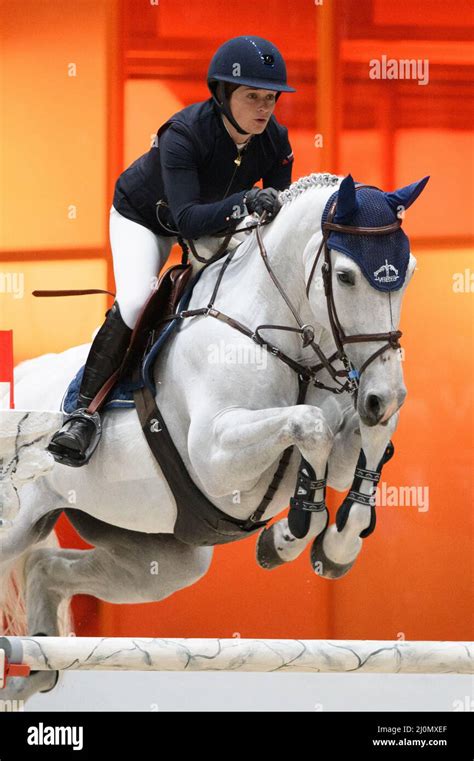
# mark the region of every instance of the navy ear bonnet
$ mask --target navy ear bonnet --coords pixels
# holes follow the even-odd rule
[[[347,255],[357,263],[366,278],[373,287],[380,291],[392,291],[400,289],[404,283],[410,255],[410,246],[408,237],[401,228],[392,233],[376,235],[363,235],[334,231],[330,232],[327,243],[329,249],[334,249]],[[325,222],[333,202],[337,199],[336,213],[333,222],[340,224],[359,227],[378,227],[391,224],[397,220],[397,211],[408,208],[423,190],[429,177],[392,193],[387,193],[374,188],[362,188],[356,191],[352,177],[348,175],[342,182],[338,191],[331,195],[324,209],[321,222]]]

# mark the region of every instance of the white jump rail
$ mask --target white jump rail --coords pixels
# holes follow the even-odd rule
[[[216,639],[120,638],[72,637],[0,637],[0,688],[8,676],[24,675],[32,671],[106,670],[161,671],[208,671],[342,673],[376,673],[473,674],[474,644],[469,642],[415,641],[396,641],[244,639],[240,638]]]

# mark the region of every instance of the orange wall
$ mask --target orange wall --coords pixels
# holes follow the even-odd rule
[[[472,347],[472,292],[453,293],[453,275],[472,266],[472,256],[465,250],[449,249],[416,250],[417,268],[406,296],[402,318],[402,343],[405,350],[404,371],[408,394],[394,439],[396,454],[384,469],[382,479],[387,485],[428,487],[429,491],[429,509],[421,512],[415,507],[379,507],[376,531],[366,540],[363,553],[349,575],[339,581],[334,592],[333,623],[334,636],[352,638],[396,638],[401,631],[407,639],[471,639],[473,634],[473,548],[473,397],[470,379],[474,370]]]
[[[15,362],[46,352],[62,351],[75,343],[85,343],[103,319],[107,305],[106,298],[99,295],[74,298],[35,298],[30,295],[34,289],[101,288],[107,286],[107,215],[111,200],[107,196],[108,145],[107,40],[107,0],[83,0],[79,3],[65,3],[60,0],[14,2],[0,0],[0,49],[2,113],[0,124],[0,249],[1,271],[23,278],[24,292],[20,298],[9,293],[0,294],[0,328],[15,328]]]
[[[101,246],[105,240],[105,199],[107,114],[104,108],[106,94],[105,23],[104,1],[89,0],[73,3],[51,0],[46,2],[1,0],[2,97],[6,106],[2,113],[0,136],[3,145],[1,169],[3,191],[0,197],[1,249],[26,249]]]

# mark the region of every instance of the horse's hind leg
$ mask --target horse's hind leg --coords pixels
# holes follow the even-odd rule
[[[58,676],[57,672],[47,672],[40,671],[32,672],[27,678],[21,677],[10,678],[6,686],[0,690],[0,710],[14,710],[15,705],[18,710],[22,710],[23,703],[36,693],[49,691],[56,685]],[[53,528],[62,510],[56,510],[44,516],[35,525],[26,526],[15,525],[8,533],[8,542],[5,541],[4,566],[4,572],[9,573],[12,559],[28,551],[30,546],[46,538]],[[49,627],[48,634],[58,634],[57,617],[57,612],[54,617],[56,627]],[[45,633],[39,629],[30,628],[30,623],[27,630],[34,635]],[[33,550],[32,552],[50,552],[50,549]],[[26,590],[26,606],[28,610],[28,594]],[[26,569],[30,555],[24,564]]]
[[[54,585],[48,585],[45,571],[54,560],[65,565],[80,560],[91,551],[72,550],[53,548],[41,548],[31,552],[26,561],[24,570],[26,590],[26,602],[28,621],[28,633],[32,636],[59,636],[59,606],[61,602],[71,596],[66,589],[60,590]],[[38,692],[48,692],[57,685],[60,674],[56,671],[34,671],[27,677],[16,677],[8,680],[7,686],[0,693],[0,705],[7,706],[12,702],[21,704]]]
[[[17,610],[23,608],[21,601],[24,595],[23,578],[24,562],[26,566],[29,549],[37,543],[47,541],[62,510],[56,508],[36,519],[27,505],[23,505],[22,509],[16,519],[14,525],[0,536],[0,626],[3,616],[8,625],[9,618],[18,621]],[[48,691],[56,684],[57,674],[53,672],[33,672],[28,678],[16,677],[9,679],[6,687],[0,690],[0,711],[17,706],[20,711],[23,702],[37,692]],[[11,581],[13,572],[15,572],[15,582]],[[38,629],[31,633],[40,633]],[[10,599],[10,592],[14,595]]]
[[[112,603],[138,603],[159,601],[199,580],[208,570],[212,556],[213,547],[194,547],[183,544],[170,535],[149,535],[112,527],[76,510],[67,510],[70,520],[87,542],[101,544],[90,550],[40,549],[32,551],[25,565],[28,629],[31,635],[58,636],[58,609],[60,602],[77,594],[87,594]],[[6,689],[0,692],[1,699],[25,700],[38,691],[46,692],[56,685],[57,672],[36,672],[27,678],[10,679]]]
[[[212,547],[195,547],[183,544],[170,535],[160,534],[146,534],[113,527],[77,510],[67,510],[70,520],[85,540],[97,546],[90,550],[39,549],[31,553],[25,568],[27,590],[28,620],[29,631],[53,636],[57,634],[57,612],[60,601],[78,594],[87,594],[112,603],[137,603],[159,601],[199,580],[208,570],[212,555]]]

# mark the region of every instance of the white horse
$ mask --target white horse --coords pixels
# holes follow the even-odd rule
[[[1,534],[0,601],[9,620],[12,616],[10,579],[16,569],[15,597],[24,591],[29,634],[59,635],[58,604],[77,594],[88,594],[113,603],[136,603],[161,600],[201,579],[209,569],[213,547],[185,545],[173,536],[177,512],[175,500],[148,446],[135,410],[111,410],[104,415],[102,439],[89,464],[79,469],[55,463],[43,449],[61,422],[60,403],[67,384],[85,361],[89,345],[23,362],[17,369],[15,391],[18,410],[0,414],[12,416],[0,444],[6,478],[17,515]],[[341,492],[352,484],[361,447],[367,469],[375,472],[397,425],[398,411],[406,395],[398,350],[390,348],[371,362],[362,374],[357,394],[333,393],[309,384],[304,404],[297,404],[298,374],[287,365],[220,320],[201,316],[182,320],[176,336],[164,347],[154,369],[156,400],[191,479],[217,508],[235,518],[248,519],[264,496],[284,450],[294,445],[289,467],[263,518],[268,519],[285,510],[293,494],[301,456],[313,468],[316,479],[323,479],[327,468],[327,484]],[[274,222],[260,229],[271,267],[303,323],[314,327],[314,339],[327,357],[336,350],[322,284],[322,257],[314,270],[308,298],[305,290],[322,237],[321,217],[328,198],[340,187],[342,177],[314,174],[300,179],[281,193],[282,207]],[[362,548],[361,534],[371,523],[371,506],[353,501],[342,529],[328,525],[327,509],[311,512],[308,531],[302,538],[292,534],[286,517],[261,533],[256,556],[264,568],[295,560],[314,539],[313,565],[320,575],[335,579],[348,571]],[[261,325],[297,326],[287,303],[277,290],[260,254],[254,231],[244,233],[221,282],[215,306],[251,328]],[[403,295],[416,263],[411,253],[403,287],[390,293],[374,290],[352,257],[331,249],[332,284],[338,317],[346,332],[371,334],[397,329]],[[311,346],[303,346],[300,333],[288,331],[264,331],[266,338],[305,367],[316,362]],[[62,510],[93,550],[62,549],[47,540]],[[54,687],[56,675],[40,671],[26,679],[12,678],[0,697],[24,697]],[[189,309],[207,305],[223,261],[208,265],[194,289]],[[352,365],[360,368],[385,341],[348,344],[345,348]],[[391,199],[405,198],[405,208],[420,193],[410,186]],[[330,373],[324,369],[317,376],[325,385],[335,385]],[[361,480],[360,493],[372,494],[372,480]],[[322,489],[316,489],[315,499],[325,496]],[[340,361],[333,362],[335,369],[345,369]],[[22,459],[29,456],[28,466],[21,468]],[[13,625],[9,633],[24,633]]]

